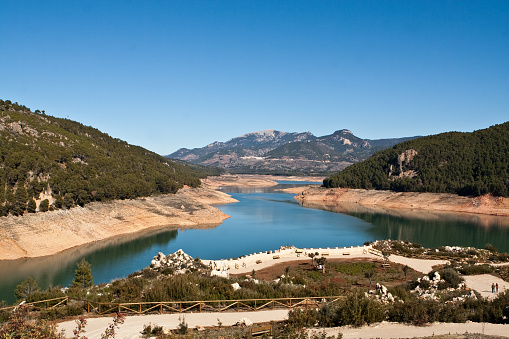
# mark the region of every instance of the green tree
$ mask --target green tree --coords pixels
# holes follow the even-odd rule
[[[27,212],[30,213],[35,213],[36,211],[37,206],[35,201],[32,197],[31,199],[29,199],[27,206]]]
[[[93,285],[93,278],[91,268],[91,264],[88,262],[83,258],[77,265],[77,267],[75,271],[75,277],[70,286],[73,287],[83,287],[81,288],[89,287]]]
[[[16,287],[14,293],[17,299],[20,300],[25,300],[29,299],[32,294],[40,290],[40,289],[37,283],[33,277],[29,276],[28,275],[27,279],[22,282],[18,285]]]
[[[366,272],[364,272],[364,276],[368,279],[369,279],[369,289],[371,289],[372,281],[372,279],[375,274],[375,273],[374,269],[372,269]]]
[[[47,199],[43,199],[45,200],[42,200],[39,206],[39,211],[42,212],[47,212],[49,209],[49,200]]]
[[[15,200],[12,212],[16,215],[23,215],[27,205],[28,195],[23,183],[19,181],[15,194]]]

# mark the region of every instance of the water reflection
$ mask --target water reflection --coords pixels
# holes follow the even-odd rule
[[[318,208],[329,211],[346,214],[359,218],[375,226],[371,231],[373,240],[380,239],[406,240],[419,243],[426,247],[438,247],[447,245],[468,246],[479,248],[484,248],[487,243],[491,243],[501,252],[509,252],[509,217],[462,213],[456,213],[432,211],[410,210],[395,210],[383,208],[369,207],[356,204],[339,204],[326,206],[313,204],[304,204],[303,207]]]
[[[108,282],[117,277],[125,277],[125,269],[132,269],[132,272],[147,266],[153,256],[155,248],[165,245],[177,238],[178,231],[174,229],[159,229],[138,234],[133,234],[119,237],[78,247],[50,256],[35,258],[0,261],[0,271],[2,276],[0,284],[0,300],[5,300],[9,302],[14,302],[13,292],[16,286],[29,275],[35,278],[41,288],[45,289],[51,286],[67,286],[71,283],[76,265],[83,257],[91,263],[93,269],[94,283]]]
[[[84,258],[91,263],[95,283],[108,282],[115,278],[122,277],[148,266],[152,258],[158,251],[168,254],[181,248],[191,256],[210,259],[223,259],[263,251],[276,249],[284,245],[294,245],[300,247],[336,247],[360,245],[367,240],[388,239],[406,240],[422,244],[427,247],[437,247],[445,245],[473,246],[483,248],[486,243],[491,243],[501,251],[509,251],[509,218],[483,215],[442,213],[410,210],[396,210],[368,208],[357,204],[326,206],[300,205],[291,194],[281,193],[280,189],[304,184],[299,182],[264,188],[227,187],[222,190],[228,192],[240,202],[216,206],[221,210],[232,217],[219,226],[206,229],[188,229],[184,230],[166,229],[124,236],[79,247],[48,257],[10,261],[0,261],[0,300],[14,302],[13,289],[29,275],[34,276],[41,287],[46,288],[50,285],[67,286],[73,278],[76,263]]]

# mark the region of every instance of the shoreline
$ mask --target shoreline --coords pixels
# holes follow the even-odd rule
[[[469,197],[443,193],[396,192],[359,189],[312,187],[308,187],[303,190],[292,190],[298,195],[293,197],[305,207],[326,209],[337,212],[357,210],[361,208],[367,208],[373,211],[380,210],[404,211],[447,212],[459,213],[469,215],[484,215],[504,218],[509,216],[509,198],[495,197],[488,195],[477,197]]]
[[[162,229],[194,229],[216,227],[229,217],[212,205],[238,202],[227,194],[216,190],[221,187],[229,186],[252,187],[269,187],[277,185],[276,180],[284,179],[294,181],[319,181],[322,177],[280,177],[264,175],[228,175],[217,177],[211,177],[202,180],[202,188],[183,188],[176,194],[155,196],[130,200],[91,203],[83,207],[42,213],[28,214],[21,217],[2,217],[2,228],[0,228],[0,261],[51,256],[65,251],[127,235],[140,236],[147,232]],[[294,198],[305,207],[347,214],[360,211],[373,213],[381,212],[418,217],[426,217],[438,213],[454,213],[466,218],[474,217],[487,227],[494,226],[508,226],[509,206],[509,199],[486,196],[473,198],[456,196],[451,194],[409,193],[353,189],[328,189],[315,186],[287,189],[282,191],[297,194]]]
[[[25,215],[21,217],[10,216],[2,218],[2,227],[0,231],[0,260],[8,261],[25,258],[34,258],[50,256],[72,249],[129,235],[139,236],[144,233],[161,229],[173,229],[206,228],[216,227],[229,217],[211,204],[220,204],[237,202],[233,198],[222,192],[201,188],[183,188],[177,194],[156,196],[127,200],[91,203],[83,207],[77,207],[67,210],[61,210]]]
[[[284,179],[298,181],[310,180],[308,177],[281,177],[262,175],[227,175],[202,179],[202,188],[192,188],[184,187],[175,194],[162,195],[126,200],[90,203],[82,207],[31,214],[26,214],[20,217],[12,216],[2,217],[2,228],[0,228],[0,261],[12,261],[23,259],[48,257],[72,249],[76,250],[82,247],[131,235],[136,237],[161,229],[195,229],[216,227],[229,217],[213,205],[233,203],[238,201],[227,194],[216,190],[222,186],[268,187],[277,185],[276,179]]]

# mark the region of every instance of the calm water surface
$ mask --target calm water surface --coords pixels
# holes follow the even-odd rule
[[[298,247],[338,247],[362,245],[365,241],[380,239],[400,239],[420,243],[427,247],[437,247],[445,245],[454,245],[484,247],[486,243],[491,243],[501,251],[509,251],[509,218],[482,219],[444,214],[414,217],[411,213],[405,216],[369,211],[342,211],[343,213],[303,207],[293,199],[293,195],[279,192],[278,187],[266,188],[225,188],[239,203],[216,206],[231,217],[219,226],[211,229],[161,230],[135,236],[131,235],[84,246],[49,257],[0,262],[0,300],[14,302],[13,289],[29,275],[34,276],[42,288],[59,285],[66,286],[72,281],[76,264],[83,258],[91,263],[95,283],[109,282],[150,265],[151,258],[159,252],[167,254],[182,249],[191,256],[209,259],[220,259],[240,256],[250,253],[276,249],[284,245],[294,245]],[[280,187],[287,187],[300,183],[290,182]]]

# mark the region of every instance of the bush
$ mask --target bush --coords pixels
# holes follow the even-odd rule
[[[22,305],[10,315],[8,320],[3,325],[0,329],[0,338],[35,338],[58,339],[63,337],[57,334],[54,327],[43,321],[39,320],[35,321],[30,321],[29,316],[28,307]]]
[[[288,315],[288,324],[294,327],[298,328],[309,327],[313,327],[317,324],[318,318],[318,312],[314,309],[306,309],[304,310],[300,309],[296,309],[290,311]]]
[[[473,275],[488,274],[494,272],[494,268],[491,265],[485,264],[481,265],[466,265],[459,268],[459,272],[464,275]]]
[[[77,316],[84,314],[85,310],[82,303],[75,303],[67,305],[49,308],[42,310],[39,315],[40,319],[49,320],[53,320],[62,319],[66,317],[70,317]]]
[[[416,298],[413,298],[403,303],[396,302],[389,308],[388,317],[390,321],[407,323],[421,326],[431,322],[436,321],[439,309],[439,305],[437,302],[428,300],[420,300]]]
[[[154,335],[159,335],[163,334],[163,328],[162,326],[152,325],[150,322],[148,325],[144,325],[143,331],[141,332],[145,338],[146,337],[149,338]]]
[[[497,250],[492,244],[488,243],[485,245],[485,249],[493,253],[497,253]]]
[[[352,325],[357,327],[385,320],[385,307],[377,301],[368,297],[361,291],[356,291],[348,295],[346,299],[339,302],[336,314],[335,325],[336,326]]]
[[[453,288],[457,288],[458,286],[464,279],[459,276],[457,271],[451,268],[445,268],[445,269],[438,271],[441,277],[445,282],[440,284],[439,285],[439,289],[443,289],[451,287]]]

